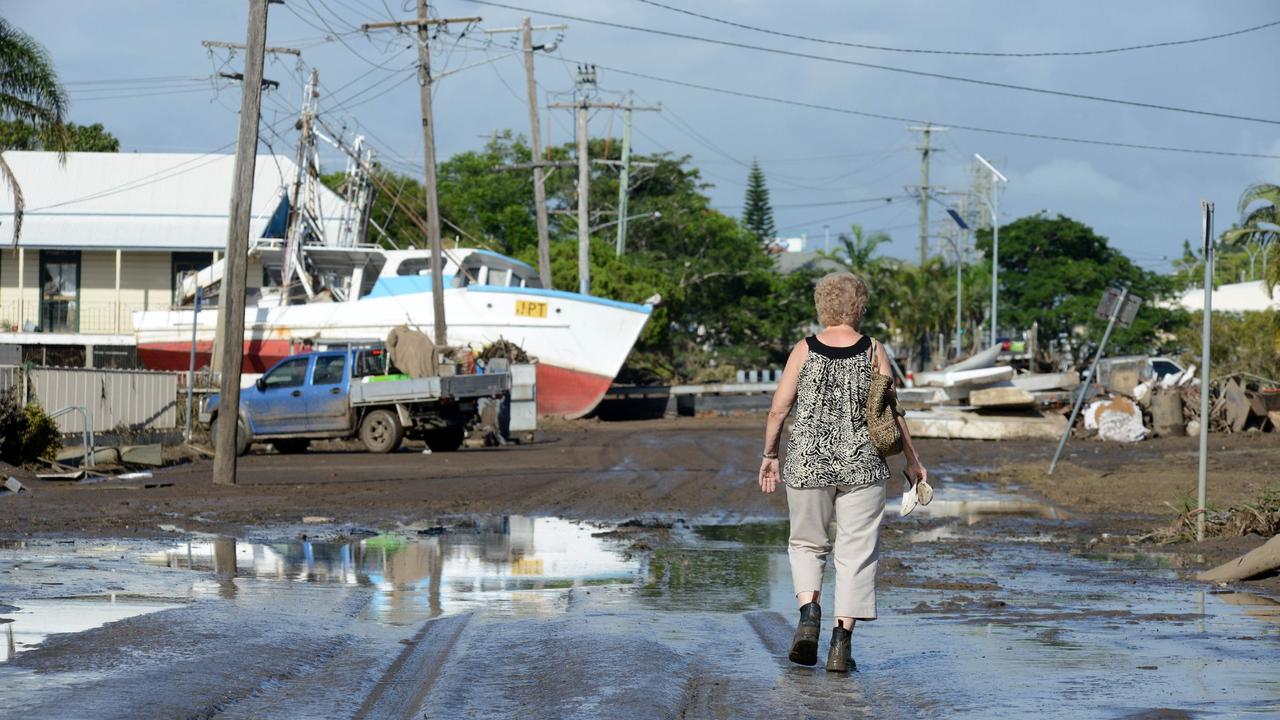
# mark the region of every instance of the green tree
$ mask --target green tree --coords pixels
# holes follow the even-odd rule
[[[119,140],[100,123],[88,125],[79,125],[75,123],[67,123],[64,127],[66,138],[57,128],[49,127],[39,128],[21,120],[0,120],[0,147],[9,150],[25,150],[30,151],[57,150],[61,141],[66,140],[66,151],[75,152],[119,152]]]
[[[772,209],[764,174],[757,161],[753,160],[749,173],[743,212],[742,223],[759,243],[765,243],[775,238],[776,232]]]
[[[0,120],[17,120],[35,127],[43,137],[47,131],[53,142],[51,147],[64,159],[70,140],[66,131],[65,117],[67,112],[68,99],[45,48],[24,32],[0,16]],[[13,243],[16,247],[21,230],[24,205],[22,190],[10,167],[3,157],[4,146],[0,146],[0,176],[10,188],[14,202],[14,220]]]
[[[1160,307],[1157,302],[1170,296],[1174,290],[1172,277],[1159,275],[1135,266],[1123,253],[1111,247],[1106,239],[1082,223],[1061,215],[1053,218],[1040,214],[1026,216],[1001,227],[999,263],[999,300],[1001,329],[1027,330],[1037,323],[1043,342],[1053,340],[1059,333],[1078,340],[1082,329],[1087,343],[1100,337],[1105,322],[1093,316],[1102,293],[1108,286],[1124,284],[1145,301],[1132,327],[1115,329],[1111,347],[1116,352],[1147,352],[1157,345],[1158,338],[1166,337],[1186,322],[1186,312]],[[977,233],[976,247],[990,256],[992,232],[985,228]]]
[[[1265,183],[1259,183],[1250,186],[1242,193],[1237,210],[1240,216],[1239,227],[1226,232],[1223,236],[1224,241],[1231,243],[1250,242],[1260,246],[1262,252],[1267,252],[1272,244],[1280,240],[1280,185]],[[1267,273],[1263,279],[1269,292],[1274,292],[1275,285],[1280,284],[1280,262],[1266,263]]]

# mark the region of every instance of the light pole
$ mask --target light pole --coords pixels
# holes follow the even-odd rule
[[[992,266],[992,291],[991,314],[990,344],[995,346],[997,337],[998,268],[999,238],[999,186],[993,183],[993,191],[986,201],[991,214],[993,235]],[[979,154],[975,153],[974,157],[992,174],[997,182],[1008,183],[1008,179]]]
[[[951,241],[955,254],[956,280],[956,309],[954,342],[957,360],[961,353],[962,317],[962,247],[963,233],[969,230],[969,226],[964,221],[955,209],[947,206],[946,211],[961,231],[961,235]]]
[[[628,221],[643,218],[660,219],[662,215],[660,211],[655,211],[648,213],[642,213],[623,218],[616,219],[590,228],[588,232],[593,232]]]

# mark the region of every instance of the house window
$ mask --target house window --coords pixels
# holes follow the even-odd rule
[[[57,251],[41,250],[39,261],[39,272],[41,285],[40,306],[41,330],[45,332],[79,332],[78,302],[79,298],[81,257],[79,251]]]
[[[184,281],[187,276],[198,272],[210,266],[212,261],[212,252],[172,252],[171,257],[171,287],[172,301],[175,306],[180,304],[178,295]]]

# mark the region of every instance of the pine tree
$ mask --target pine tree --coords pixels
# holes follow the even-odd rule
[[[774,240],[776,229],[764,174],[757,161],[753,160],[748,179],[742,221],[747,230],[763,244]]]

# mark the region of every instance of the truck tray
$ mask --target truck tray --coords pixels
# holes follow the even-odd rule
[[[361,383],[351,383],[349,401],[352,407],[401,403],[406,404],[437,401],[444,398],[459,399],[486,397],[499,395],[511,388],[510,375],[505,372],[478,375],[445,376]]]

